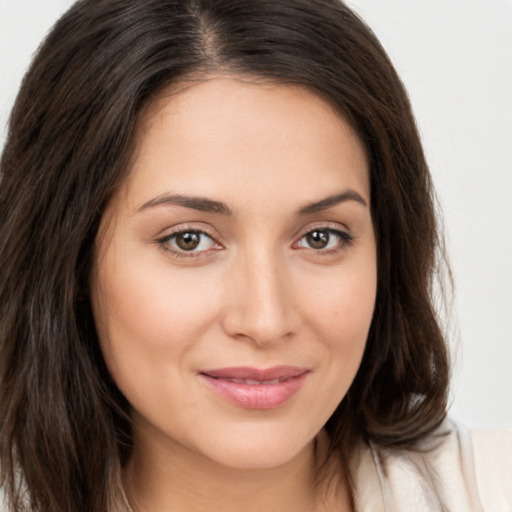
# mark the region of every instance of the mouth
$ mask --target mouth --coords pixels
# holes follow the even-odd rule
[[[310,372],[310,369],[291,366],[278,366],[273,368],[263,369],[248,367],[235,367],[201,371],[199,375],[212,391],[234,405],[240,407],[248,409],[274,409],[282,406],[298,393]]]

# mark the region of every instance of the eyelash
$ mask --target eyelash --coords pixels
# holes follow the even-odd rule
[[[345,231],[327,226],[318,226],[310,229],[301,236],[298,241],[293,244],[294,246],[311,234],[315,232],[327,232],[331,238],[331,236],[335,235],[338,239],[334,247],[327,249],[323,248],[321,249],[317,249],[310,247],[304,247],[303,249],[314,251],[316,255],[325,256],[334,255],[350,247],[354,243],[355,239],[352,235]]]
[[[307,231],[292,245],[297,249],[312,250],[316,254],[323,256],[333,255],[346,249],[354,243],[355,239],[352,235],[344,231],[323,225],[324,226],[313,227]],[[185,227],[162,237],[156,241],[162,250],[173,255],[173,257],[184,258],[192,258],[201,257],[210,250],[194,251],[189,251],[170,248],[169,243],[178,236],[183,234],[192,233],[196,234],[202,237],[206,235],[218,248],[213,250],[219,250],[223,247],[215,240],[214,236],[203,229],[198,229],[194,227]],[[310,247],[295,247],[299,243],[309,235],[316,231],[327,232],[330,236],[334,235],[339,239],[335,247],[328,249],[317,249]]]
[[[195,227],[184,227],[165,236],[157,240],[157,242],[161,249],[167,253],[171,253],[173,257],[182,258],[190,258],[199,257],[210,251],[188,251],[170,248],[169,243],[178,236],[182,234],[191,233],[197,234],[201,236],[205,236],[211,239],[212,243],[221,247],[223,247],[216,242],[214,236],[203,229],[199,229]]]

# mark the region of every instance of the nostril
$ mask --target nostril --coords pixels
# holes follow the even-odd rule
[[[241,341],[245,340],[263,346],[271,345],[289,338],[296,330],[297,322],[292,300],[290,299],[289,282],[286,278],[286,269],[278,268],[274,254],[269,251],[256,253],[252,252],[247,258],[240,258],[237,268],[231,270],[230,281],[234,285],[229,287],[228,306],[223,312],[222,325],[224,332],[234,339]]]

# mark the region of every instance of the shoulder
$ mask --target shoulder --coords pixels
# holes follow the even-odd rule
[[[475,429],[470,431],[470,435],[478,487],[485,511],[512,511],[512,428],[491,430]]]
[[[512,512],[512,430],[469,430],[447,419],[438,429],[414,450],[384,448],[372,446],[360,453],[356,486],[356,502],[359,497],[371,496],[375,499],[375,489],[365,488],[366,475],[375,474],[383,510],[429,512],[449,511],[454,512]],[[370,509],[362,505],[357,511],[364,512]]]

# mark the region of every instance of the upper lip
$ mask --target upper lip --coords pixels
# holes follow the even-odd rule
[[[262,381],[283,380],[299,376],[309,371],[308,369],[295,366],[282,365],[264,369],[252,367],[229,367],[217,369],[212,369],[201,371],[201,374],[220,379],[230,379],[249,380]]]

